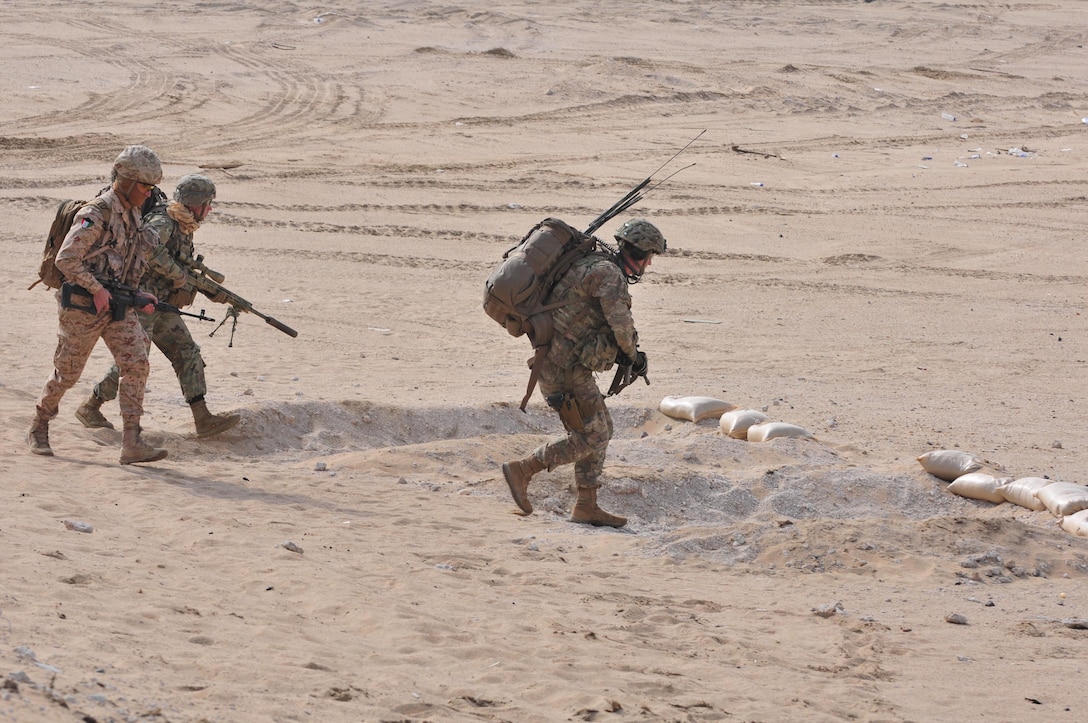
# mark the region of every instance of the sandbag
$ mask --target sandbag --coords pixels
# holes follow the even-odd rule
[[[767,420],[767,415],[758,410],[746,409],[738,409],[723,414],[718,423],[723,434],[736,439],[746,440],[748,429],[753,425],[761,423]]]
[[[948,491],[963,497],[987,501],[997,504],[1003,503],[1007,500],[1000,490],[1005,485],[1010,482],[1011,478],[996,478],[991,475],[979,472],[973,472],[958,477],[948,486]]]
[[[957,450],[935,450],[925,453],[916,458],[926,472],[946,481],[950,482],[963,475],[980,470],[982,465],[973,454]]]
[[[677,397],[667,396],[662,399],[658,409],[665,415],[673,418],[696,422],[712,418],[719,418],[726,412],[736,409],[737,405],[714,398],[701,396]]]
[[[1023,477],[1010,482],[998,489],[1008,501],[1034,511],[1040,511],[1046,509],[1045,505],[1039,499],[1037,495],[1038,490],[1054,482],[1054,480],[1040,477]]]
[[[1063,517],[1060,523],[1060,525],[1064,531],[1079,537],[1088,537],[1088,508]]]
[[[797,425],[784,422],[765,422],[750,426],[747,431],[747,441],[752,442],[764,442],[776,438],[813,438],[812,434],[805,429]]]
[[[1039,489],[1036,493],[1038,498],[1051,513],[1058,517],[1064,517],[1088,508],[1088,487],[1074,483],[1064,482],[1054,482]]]

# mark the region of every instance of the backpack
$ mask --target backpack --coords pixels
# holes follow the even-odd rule
[[[547,352],[554,334],[551,310],[578,300],[572,299],[551,304],[544,303],[560,279],[576,260],[596,250],[597,239],[573,228],[559,219],[548,218],[535,225],[522,240],[503,255],[503,260],[485,282],[483,306],[485,313],[506,329],[509,334],[516,337],[527,335],[534,348],[534,357],[529,363],[531,370],[527,391],[519,407],[523,412],[540,375],[538,363]]]
[[[55,264],[55,259],[60,247],[72,226],[75,216],[79,210],[88,205],[94,204],[102,211],[104,222],[108,224],[111,212],[108,202],[97,197],[90,200],[66,200],[61,202],[58,207],[47,237],[38,272],[38,279],[29,286],[28,291],[41,282],[47,289],[58,289],[64,281],[63,275]]]

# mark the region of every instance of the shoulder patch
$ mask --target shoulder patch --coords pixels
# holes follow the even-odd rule
[[[84,218],[81,223],[81,228],[84,229],[90,228],[94,225],[94,221],[88,218]]]

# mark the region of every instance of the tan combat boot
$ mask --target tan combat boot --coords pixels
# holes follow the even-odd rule
[[[142,439],[140,427],[137,418],[123,417],[122,447],[120,461],[122,465],[137,463],[158,461],[166,457],[168,453],[165,449],[156,448],[146,444]]]
[[[624,517],[613,515],[599,508],[597,504],[597,487],[579,487],[577,491],[577,501],[572,513],[570,520],[575,523],[592,525],[596,526],[623,527],[628,520]]]
[[[545,469],[546,465],[533,454],[525,459],[502,464],[502,470],[507,482],[516,505],[526,514],[533,513],[533,508],[527,497],[527,490],[530,479],[536,473]]]
[[[34,454],[44,456],[53,456],[53,452],[50,446],[48,435],[48,425],[49,421],[36,414],[31,426],[27,434],[27,440],[30,451]]]
[[[240,415],[235,414],[217,415],[213,414],[208,410],[205,400],[201,399],[190,404],[194,418],[197,437],[202,438],[212,436],[228,430],[236,426],[241,419]]]
[[[106,418],[101,414],[100,409],[105,400],[100,398],[92,392],[91,396],[76,410],[75,415],[78,420],[87,428],[103,428],[114,429],[114,425]]]

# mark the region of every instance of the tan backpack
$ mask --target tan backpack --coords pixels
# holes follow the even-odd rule
[[[483,306],[485,312],[515,337],[527,335],[534,348],[534,356],[530,365],[532,369],[526,393],[520,406],[523,411],[537,383],[539,368],[536,363],[546,354],[554,333],[551,311],[578,299],[549,304],[544,303],[560,278],[567,272],[575,261],[597,249],[597,239],[570,226],[559,219],[547,218],[539,223],[516,245],[503,255],[503,260],[485,282]]]
[[[29,286],[28,290],[40,283],[49,289],[59,289],[65,279],[55,264],[56,256],[73,223],[75,215],[85,206],[93,204],[101,210],[104,223],[109,224],[111,210],[107,200],[100,198],[88,200],[65,200],[59,204],[52,224],[48,233],[38,272],[38,278]]]

